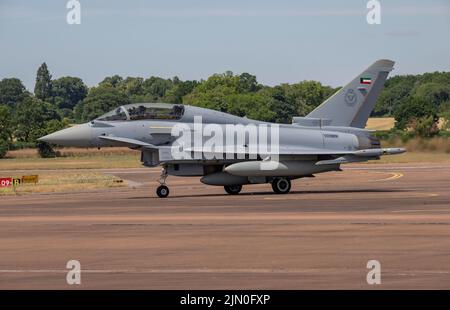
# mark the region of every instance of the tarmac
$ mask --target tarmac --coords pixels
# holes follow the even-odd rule
[[[364,164],[343,166],[343,171],[320,174],[316,177],[294,180],[290,195],[274,195],[269,184],[245,186],[241,195],[231,196],[224,193],[223,188],[202,185],[197,178],[169,177],[170,197],[166,199],[157,198],[155,192],[159,169],[127,169],[97,170],[103,173],[115,175],[127,181],[128,187],[89,191],[0,197],[0,289],[450,289],[450,164]],[[68,260],[79,260],[81,267],[81,285],[69,285],[66,280]],[[377,260],[381,266],[381,284],[369,285],[366,279],[368,273],[367,262]]]

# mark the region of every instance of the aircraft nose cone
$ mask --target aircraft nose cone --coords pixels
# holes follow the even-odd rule
[[[40,138],[38,140],[53,144],[64,146],[86,147],[90,146],[92,137],[91,130],[89,124],[83,124],[79,125],[64,129]]]

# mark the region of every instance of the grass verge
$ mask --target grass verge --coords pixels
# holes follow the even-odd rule
[[[68,169],[97,169],[120,168],[133,168],[142,167],[139,154],[125,154],[123,155],[96,155],[90,156],[68,157],[46,158],[30,157],[32,158],[8,158],[0,160],[0,170],[42,170],[49,169],[53,170]]]
[[[87,190],[90,190],[104,188],[119,187],[126,186],[126,183],[121,179],[111,175],[106,175],[99,173],[89,173],[44,173],[39,175],[39,182],[36,184],[22,184],[16,187],[0,188],[0,195],[17,195],[35,193],[48,193]],[[19,175],[0,175],[3,177],[22,177]]]

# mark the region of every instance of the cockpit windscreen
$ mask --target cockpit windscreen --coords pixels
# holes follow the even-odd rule
[[[154,103],[139,103],[137,104],[133,104],[122,106],[99,117],[97,120],[104,121],[124,121],[147,120],[180,120],[184,113],[184,106],[176,104]]]

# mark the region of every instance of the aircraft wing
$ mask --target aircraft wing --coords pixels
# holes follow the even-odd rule
[[[371,158],[376,158],[382,155],[386,155],[399,154],[405,152],[405,149],[401,148],[366,149],[353,151],[341,150],[320,149],[316,148],[305,148],[294,146],[286,146],[280,147],[278,151],[272,151],[260,153],[252,151],[253,149],[257,150],[257,148],[247,147],[244,152],[232,152],[228,151],[226,146],[222,146],[223,152],[214,151],[212,152],[203,148],[184,148],[184,151],[197,153],[196,152],[215,155],[219,158],[224,155],[232,153],[234,156],[239,155],[259,155],[263,157],[269,157],[275,155],[281,156],[286,155],[327,155],[336,156],[336,159],[322,160],[317,162],[316,165],[324,165],[342,163],[365,161]],[[116,145],[125,146],[132,148],[139,148],[153,150],[158,150],[160,154],[160,160],[165,161],[169,161],[173,160],[170,150],[170,146],[159,147],[139,140],[129,138],[112,136],[99,136],[100,139],[112,142]]]
[[[368,149],[358,150],[354,151],[321,149],[309,148],[301,148],[293,146],[280,147],[279,152],[253,153],[249,150],[244,153],[238,153],[234,152],[232,153],[235,157],[239,154],[242,156],[247,155],[261,156],[264,160],[270,160],[273,155],[279,156],[288,155],[306,156],[329,155],[333,157],[330,159],[320,160],[315,163],[316,166],[342,164],[346,163],[363,162],[372,159],[377,159],[383,155],[392,155],[404,153],[406,150],[403,148],[390,148]],[[218,155],[223,157],[231,153],[226,151],[224,146],[224,152],[212,152],[199,148],[184,149],[185,151],[192,152],[200,152],[206,154]]]
[[[256,147],[252,149],[251,147],[246,148],[246,152],[231,152],[227,150],[226,146],[222,146],[223,152],[214,151],[212,152],[203,148],[184,148],[184,151],[193,152],[201,152],[211,154],[226,154],[230,153],[235,154],[241,154],[264,155],[268,156],[273,155],[338,155],[350,155],[358,157],[377,157],[383,155],[389,155],[404,153],[406,149],[400,148],[366,149],[353,151],[345,150],[320,149],[318,148],[304,148],[293,146],[286,146],[280,147],[278,151],[258,152],[251,151],[257,149]]]

